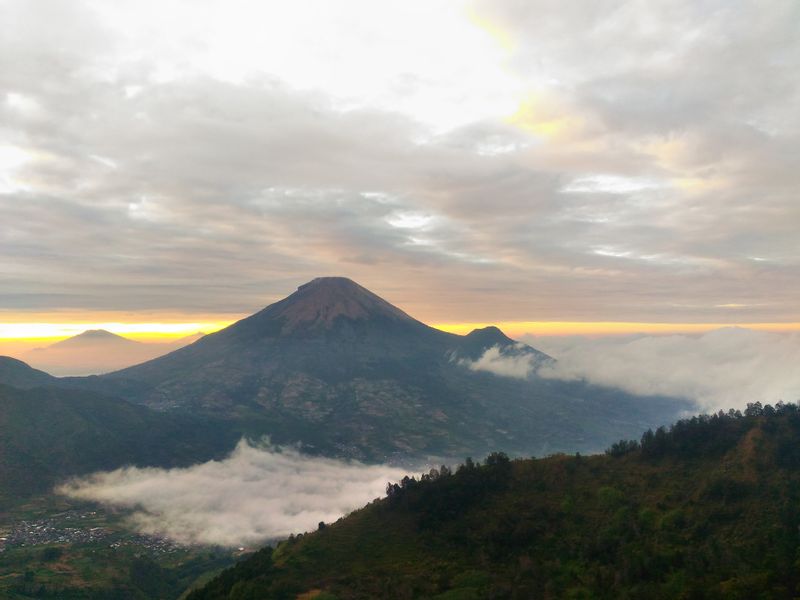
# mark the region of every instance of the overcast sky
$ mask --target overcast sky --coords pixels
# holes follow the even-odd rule
[[[34,320],[58,310],[90,315],[105,311],[174,315],[247,314],[279,298],[316,275],[347,275],[428,322],[541,320],[743,323],[797,321],[800,292],[800,4],[796,0],[718,1],[451,0],[246,2],[242,0],[0,0],[0,320]]]

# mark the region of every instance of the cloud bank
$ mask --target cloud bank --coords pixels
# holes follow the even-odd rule
[[[320,521],[330,522],[384,494],[386,482],[399,480],[407,472],[384,465],[367,465],[305,455],[293,449],[272,447],[256,447],[242,440],[229,457],[221,461],[212,461],[183,469],[125,468],[73,480],[56,490],[67,496],[134,510],[129,522],[143,533],[164,535],[183,544],[205,544],[229,546],[255,545],[269,539],[314,529]]]
[[[0,11],[0,310],[173,310],[232,314],[250,313],[316,275],[349,275],[427,321],[598,320],[738,323],[797,320],[800,253],[797,153],[800,146],[800,43],[796,0],[625,1],[535,0],[364,2],[298,2],[78,0],[56,3],[35,0],[3,0]]]
[[[486,350],[477,360],[461,359],[459,363],[474,371],[483,371],[492,373],[497,375],[525,379],[537,369],[543,362],[540,356],[524,353],[524,345],[519,345],[519,350],[504,351],[500,346],[494,346]]]
[[[527,341],[556,358],[556,362],[543,365],[537,372],[541,376],[568,380],[583,379],[597,384],[617,387],[636,394],[655,394],[688,398],[697,401],[704,410],[742,408],[749,402],[774,403],[778,401],[793,402],[800,400],[800,335],[794,334],[768,333],[739,328],[725,328],[697,336],[676,335],[660,336],[585,338],[532,338]],[[507,373],[512,375],[520,366],[513,362]]]

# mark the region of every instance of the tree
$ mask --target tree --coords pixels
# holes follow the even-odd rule
[[[752,403],[748,403],[745,411],[744,412],[745,416],[750,417],[757,417],[763,415],[763,408],[761,403],[757,401],[758,402]]]

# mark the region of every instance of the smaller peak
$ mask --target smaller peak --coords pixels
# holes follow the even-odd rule
[[[89,344],[117,344],[136,345],[138,342],[102,329],[92,329],[55,343],[46,348],[72,348],[85,347]]]
[[[490,326],[482,328],[478,328],[472,331],[461,339],[458,348],[458,355],[462,358],[467,358],[472,360],[476,360],[491,348],[497,347],[503,350],[515,347],[516,342],[504,334],[500,329],[495,326]]]
[[[109,331],[104,329],[89,329],[91,330],[86,330],[79,334],[73,337],[94,338],[112,338],[122,337]]]
[[[514,341],[505,334],[497,327],[492,325],[486,327],[473,329],[465,338],[477,340],[501,342],[504,344],[509,343],[514,343]]]
[[[498,327],[493,325],[488,326],[474,329],[467,335],[473,335],[473,334],[477,335],[484,334],[497,334],[504,335],[502,331]]]
[[[93,329],[91,330],[87,330],[68,339],[76,341],[122,341],[131,342],[134,341],[104,329]]]

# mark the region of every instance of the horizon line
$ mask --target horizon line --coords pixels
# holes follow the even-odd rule
[[[697,334],[725,328],[740,328],[771,332],[800,332],[800,322],[766,322],[744,323],[726,322],[704,323],[690,323],[627,321],[489,321],[481,322],[430,323],[431,327],[447,332],[463,335],[475,329],[491,326],[496,326],[509,335],[560,336],[582,335],[591,336],[648,334]],[[0,323],[0,341],[11,343],[58,341],[70,338],[89,330],[103,330],[135,340],[156,342],[174,340],[201,332],[209,334],[233,324],[236,320],[219,321],[196,321],[179,323],[141,322],[125,322],[121,321],[100,323],[92,322],[50,323],[39,322],[19,323]]]

